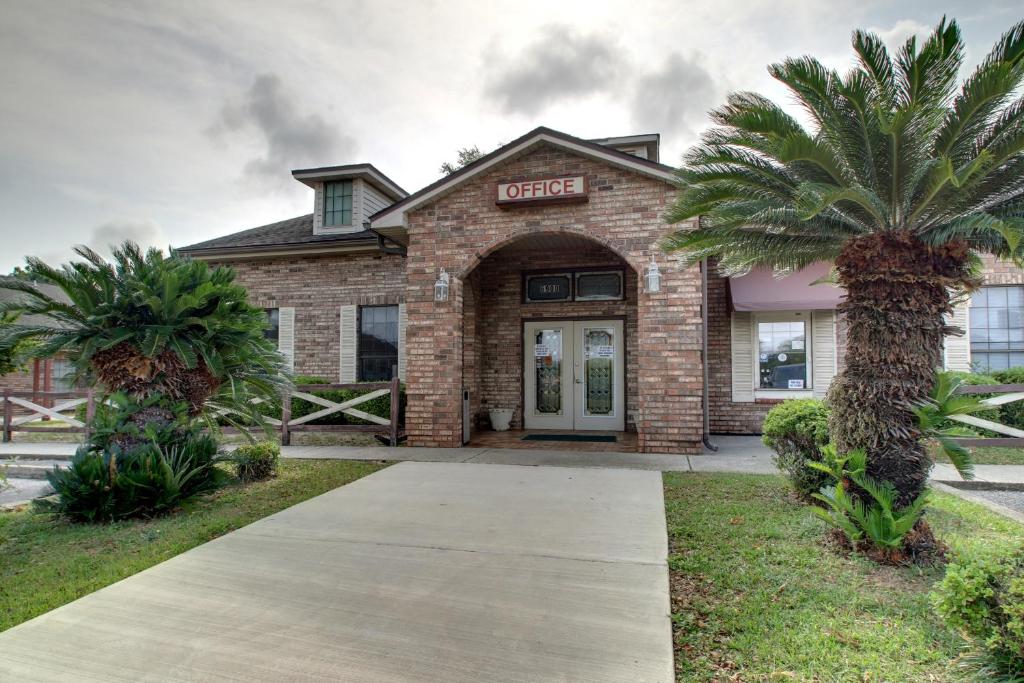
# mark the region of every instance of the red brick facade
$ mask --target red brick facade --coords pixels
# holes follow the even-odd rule
[[[405,283],[405,261],[401,256],[368,252],[360,253],[312,256],[299,256],[223,261],[217,263],[235,268],[240,282],[247,287],[252,304],[264,308],[295,307],[295,373],[302,375],[316,375],[338,382],[340,361],[339,314],[341,305],[379,305],[404,303]]]
[[[470,381],[479,382],[482,401],[515,399],[486,374],[488,367],[507,367],[506,378],[519,373],[509,365],[513,349],[487,354],[486,302],[494,282],[487,279],[488,257],[524,236],[563,233],[585,237],[631,266],[629,290],[638,291],[636,279],[652,256],[658,260],[663,274],[660,292],[636,294],[636,349],[631,357],[633,372],[628,380],[632,388],[639,449],[645,452],[695,452],[701,447],[701,361],[700,276],[698,268],[678,268],[657,249],[657,240],[669,230],[661,217],[675,190],[666,183],[545,145],[517,159],[462,183],[454,191],[408,214],[408,359],[406,428],[412,445],[455,446],[461,445],[461,390],[465,382],[464,368],[480,367],[483,373],[470,369]],[[494,204],[494,187],[499,183],[546,176],[585,175],[589,186],[589,201],[580,204],[502,209]],[[433,286],[440,266],[452,273],[451,295],[447,302],[433,301]],[[514,308],[498,315],[504,319],[497,332],[507,334],[516,315]],[[509,285],[510,269],[501,277]]]

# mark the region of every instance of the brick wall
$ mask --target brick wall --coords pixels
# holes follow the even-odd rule
[[[759,400],[754,403],[732,403],[731,398],[731,343],[730,320],[731,306],[727,279],[719,277],[713,266],[710,270],[708,291],[709,297],[709,390],[710,428],[712,433],[731,434],[755,434],[761,432],[761,424],[767,411],[779,401],[769,401]],[[1014,264],[987,256],[983,256],[983,280],[986,285],[1009,285],[1024,284],[1024,272]],[[845,351],[847,340],[847,327],[844,317],[838,316],[836,327],[837,351],[837,373],[845,368]]]
[[[636,337],[640,340],[635,362],[638,419],[638,445],[642,451],[698,451],[701,444],[701,353],[700,276],[697,268],[680,268],[657,250],[657,240],[671,229],[660,219],[675,190],[665,183],[542,144],[535,150],[463,184],[450,193],[407,216],[409,235],[407,308],[408,314],[408,391],[407,432],[413,445],[457,446],[461,438],[461,389],[464,347],[463,282],[488,255],[518,237],[534,233],[569,233],[584,236],[609,248],[639,273],[652,256],[657,259],[663,272],[661,292],[638,296]],[[581,204],[500,209],[493,204],[496,183],[553,175],[587,175],[590,191],[589,201]],[[433,284],[441,265],[455,275],[449,302],[433,302]]]
[[[252,304],[263,308],[295,307],[295,373],[322,376],[332,381],[338,381],[340,348],[339,307],[343,305],[381,305],[403,303],[406,282],[403,257],[372,252],[363,253],[238,260],[223,262],[236,270],[239,282],[247,288]]]
[[[572,256],[535,250],[498,250],[481,263],[470,278],[479,288],[480,305],[473,313],[479,316],[477,322],[470,313],[467,295],[464,338],[464,357],[467,369],[465,376],[477,382],[465,384],[477,395],[472,406],[479,425],[487,425],[487,410],[499,407],[514,407],[513,428],[522,427],[523,349],[523,320],[541,318],[556,320],[590,317],[624,318],[627,430],[635,430],[633,416],[639,408],[635,384],[630,382],[638,372],[637,307],[637,276],[619,257],[600,245],[589,243],[573,250]],[[522,295],[522,271],[568,268],[572,267],[592,267],[625,268],[625,301],[609,301],[524,303]],[[472,341],[482,354],[473,358],[468,351]],[[473,365],[481,369],[478,374]]]

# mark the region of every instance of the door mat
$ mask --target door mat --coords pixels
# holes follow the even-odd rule
[[[522,437],[522,440],[539,441],[556,441],[579,442],[592,442],[613,443],[617,441],[617,437],[613,435],[596,435],[574,434],[532,434]]]

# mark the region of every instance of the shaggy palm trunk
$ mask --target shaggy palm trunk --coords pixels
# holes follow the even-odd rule
[[[830,433],[840,452],[864,447],[868,455],[868,476],[893,483],[898,493],[897,506],[902,507],[914,500],[924,489],[932,462],[921,438],[911,406],[925,398],[933,387],[935,371],[942,366],[943,337],[951,330],[944,321],[951,311],[950,288],[968,285],[968,247],[959,243],[931,249],[906,233],[862,237],[849,243],[835,263],[847,299],[839,307],[848,329],[845,370],[835,379],[828,396],[831,407]]]

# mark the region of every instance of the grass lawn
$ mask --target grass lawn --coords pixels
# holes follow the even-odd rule
[[[664,475],[668,529],[677,679],[683,681],[772,681],[776,680],[865,681],[966,681],[969,675],[954,662],[963,647],[958,635],[948,631],[933,614],[926,595],[942,570],[880,567],[858,556],[842,557],[822,545],[825,525],[789,496],[785,481],[778,476],[685,473]],[[956,497],[937,493],[927,517],[938,535],[956,551],[990,552],[1020,542],[1024,527]]]
[[[78,598],[268,515],[379,470],[382,465],[372,463],[324,460],[281,460],[278,478],[248,485],[236,484],[192,501],[178,514],[147,521],[132,521],[101,525],[71,524],[53,516],[24,511],[0,513],[0,631]]]
[[[973,460],[975,464],[1011,465],[1024,465],[1024,449],[999,447],[986,447],[984,448],[977,448],[972,450]],[[944,462],[950,462],[944,457],[940,457],[937,461]]]

